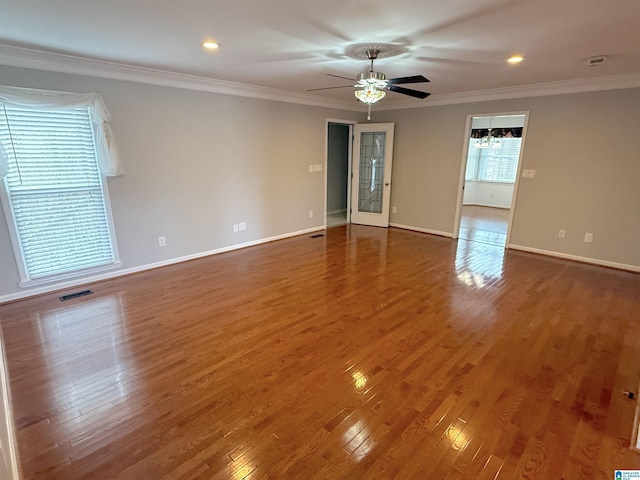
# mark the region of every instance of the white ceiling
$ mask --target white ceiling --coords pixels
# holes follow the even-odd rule
[[[434,96],[422,101],[390,92],[383,103],[413,102],[420,105],[442,95],[553,82],[640,73],[640,0],[383,0],[182,0],[0,0],[0,44],[144,67],[295,92],[350,83],[325,75],[330,73],[354,78],[357,74],[368,69],[367,61],[349,55],[355,45],[393,44],[402,54],[376,61],[376,69],[391,77],[424,74],[432,83],[405,86],[430,91]],[[353,88],[312,92],[333,99],[353,99]],[[587,66],[588,57],[608,54],[608,62],[596,68]],[[204,39],[214,39],[223,45],[218,51],[208,52],[200,46]],[[513,53],[521,53],[527,58],[521,65],[509,66],[504,60]]]

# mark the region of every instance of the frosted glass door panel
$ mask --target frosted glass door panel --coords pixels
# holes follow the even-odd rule
[[[367,132],[361,134],[360,143],[359,180],[358,211],[372,213],[382,213],[383,199],[383,191],[385,160],[385,132]]]

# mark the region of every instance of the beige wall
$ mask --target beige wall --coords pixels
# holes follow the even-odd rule
[[[460,169],[464,145],[466,115],[473,114],[530,111],[521,168],[536,170],[536,179],[521,179],[514,214],[511,244],[532,250],[548,252],[640,269],[640,88],[610,91],[520,99],[402,110],[377,112],[375,121],[396,123],[396,130],[392,198],[392,205],[397,206],[397,214],[391,216],[391,222],[450,234],[453,229]],[[593,244],[582,242],[586,231],[594,234]],[[566,229],[566,239],[558,239],[558,229]]]
[[[126,165],[127,175],[109,181],[115,226],[124,269],[130,269],[226,247],[318,227],[323,224],[324,172],[308,172],[308,164],[324,164],[326,118],[363,119],[362,113],[328,109],[95,78],[0,66],[0,84],[79,92],[96,91],[102,94],[113,116],[113,129]],[[640,89],[622,90],[374,112],[374,122],[395,122],[395,148],[392,189],[393,223],[446,234],[453,230],[467,115],[530,111],[522,168],[537,170],[536,179],[521,179],[515,211],[511,243],[521,247],[640,268],[640,164],[638,153],[640,149]],[[0,300],[24,292],[17,284],[18,274],[4,218],[0,210]],[[246,221],[248,231],[233,234],[232,224]],[[582,242],[585,231],[595,234],[592,245]],[[166,235],[167,247],[157,247],[157,236]],[[560,228],[568,231],[564,241],[556,236]],[[311,220],[308,211],[317,212]]]
[[[108,180],[117,239],[124,270],[321,226],[324,222],[324,172],[309,173],[308,164],[325,164],[326,118],[358,119],[359,113],[111,80],[0,66],[0,84],[76,92],[95,91],[102,95],[112,115],[113,131],[125,164],[126,175]],[[17,284],[19,278],[4,217],[0,212],[0,298],[24,291]],[[233,223],[247,222],[246,232],[233,233]],[[161,235],[166,236],[167,246],[161,249],[156,238]],[[314,219],[309,218],[309,210],[315,211]]]
[[[514,184],[509,184],[494,182],[470,181],[465,181],[465,185],[463,195],[463,205],[477,205],[510,209],[514,190]]]

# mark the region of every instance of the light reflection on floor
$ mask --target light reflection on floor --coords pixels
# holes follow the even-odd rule
[[[354,380],[354,385],[355,389],[359,391],[363,390],[366,385],[368,380],[367,376],[363,373],[357,371],[352,373],[352,377]]]
[[[509,215],[510,210],[497,208],[474,206],[463,206],[459,235],[460,239],[473,241],[496,245],[505,246],[508,227]]]
[[[451,443],[452,448],[460,452],[464,451],[468,445],[471,439],[471,435],[466,431],[467,426],[467,422],[459,418],[449,426],[446,431],[446,434]]]
[[[250,474],[255,470],[255,466],[251,464],[245,464],[240,466],[233,465],[231,468],[231,473],[233,480],[243,480],[248,479]]]
[[[345,451],[351,454],[354,461],[359,462],[367,456],[375,446],[375,441],[365,419],[358,419],[343,435],[343,441],[345,445]]]
[[[504,265],[504,247],[478,242],[459,239],[456,252],[455,267],[456,275],[459,281],[466,285],[482,289],[490,286],[502,278]]]
[[[493,284],[502,277],[504,264],[504,249],[508,227],[509,215],[510,210],[477,206],[463,206],[460,230],[455,263],[456,274],[459,281],[468,286],[482,289]]]
[[[52,379],[49,398],[61,411],[61,423],[77,424],[83,422],[86,414],[93,417],[90,421],[95,422],[95,415],[110,415],[110,409],[118,404],[118,415],[125,415],[131,404],[123,400],[129,397],[132,384],[131,375],[135,372],[134,363],[128,344],[121,339],[128,337],[120,300],[116,295],[104,298],[86,299],[82,302],[65,304],[60,308],[37,315],[37,325],[41,348],[49,353],[45,356],[50,379]],[[88,399],[87,392],[98,388],[109,389],[109,397],[101,396],[94,402]],[[87,323],[79,320],[91,318],[91,328],[87,328]]]

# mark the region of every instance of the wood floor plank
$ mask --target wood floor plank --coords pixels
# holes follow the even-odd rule
[[[0,306],[21,464],[25,479],[282,479],[474,479],[611,478],[614,469],[640,469],[640,455],[628,448],[636,404],[621,393],[637,388],[640,359],[640,275],[510,251],[484,243],[436,237],[409,231],[350,225],[328,229],[324,237],[301,236],[85,286],[95,293],[62,303],[56,293]]]

